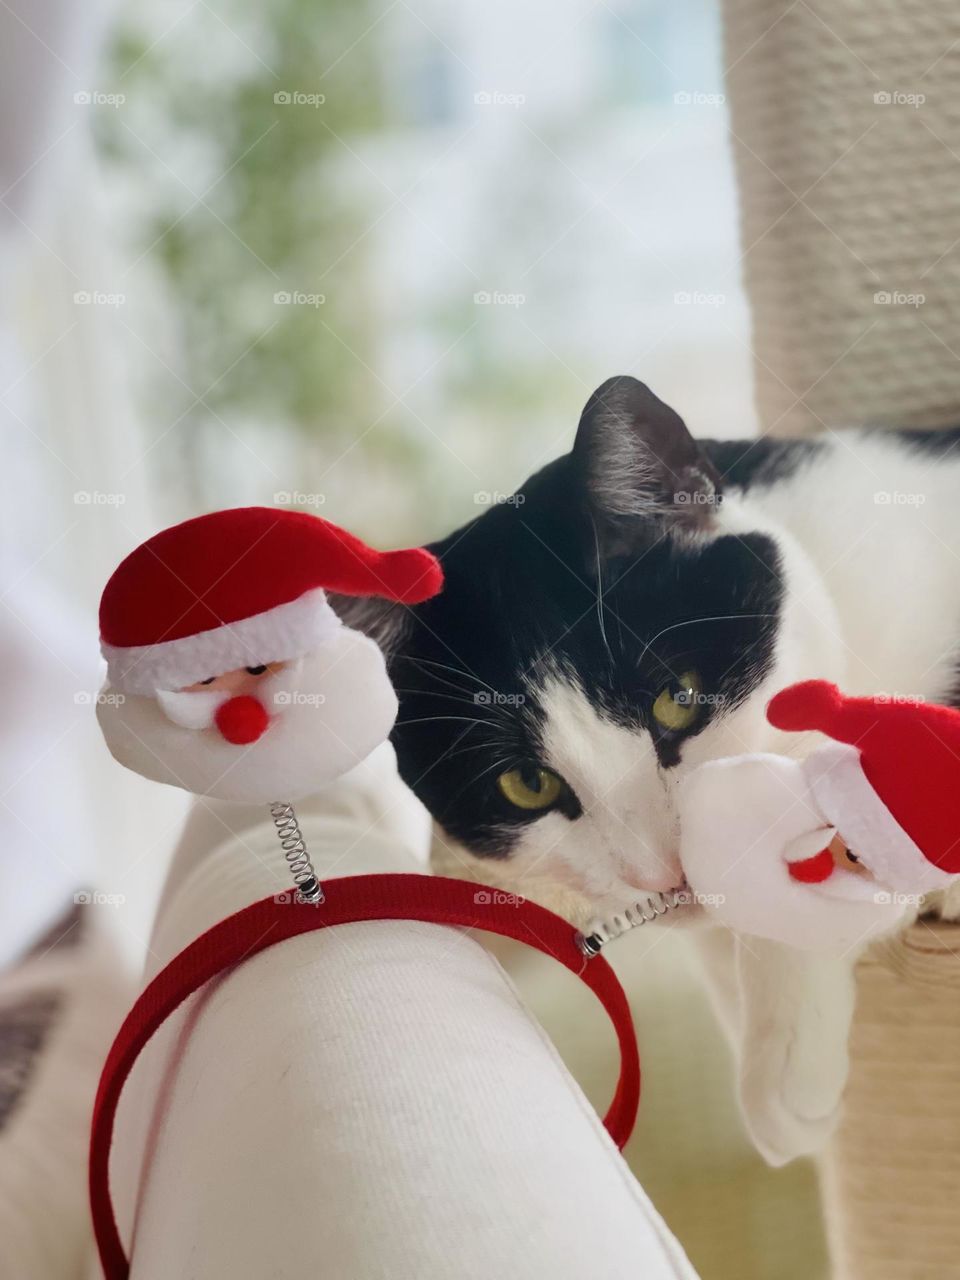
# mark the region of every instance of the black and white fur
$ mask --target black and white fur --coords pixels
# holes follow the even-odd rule
[[[618,376],[599,387],[583,412],[572,450],[530,478],[510,502],[499,504],[431,548],[442,560],[447,585],[441,595],[411,611],[377,604],[344,605],[348,618],[384,644],[401,703],[394,739],[402,775],[432,813],[446,870],[477,875],[544,900],[581,922],[681,882],[675,797],[683,773],[707,759],[765,749],[797,754],[807,744],[769,728],[763,712],[771,693],[797,679],[825,676],[852,693],[898,692],[951,703],[958,692],[960,497],[960,434],[838,432],[814,441],[695,441],[680,418],[635,379]],[[709,981],[739,1031],[742,1105],[757,1145],[776,1164],[817,1146],[832,1126],[846,1074],[846,1034],[852,1002],[850,966],[759,944],[746,949],[714,930],[701,932]],[[504,769],[546,767],[563,779],[562,795],[546,814],[513,809],[496,785]],[[702,681],[702,714],[686,732],[663,732],[650,712],[658,693],[692,668]]]

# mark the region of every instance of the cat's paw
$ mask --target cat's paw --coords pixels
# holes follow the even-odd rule
[[[829,1037],[822,1039],[792,1036],[777,1043],[773,1036],[763,1049],[741,1072],[740,1101],[747,1130],[756,1148],[770,1165],[779,1167],[798,1157],[817,1153],[827,1144],[837,1126],[849,1068],[849,1059],[845,1042],[830,1044]]]
[[[775,1167],[823,1148],[836,1128],[849,1069],[848,1045],[855,995],[852,959],[804,952],[772,944],[738,938],[737,956],[743,1025],[738,1057],[740,1103],[750,1136],[765,1159]]]

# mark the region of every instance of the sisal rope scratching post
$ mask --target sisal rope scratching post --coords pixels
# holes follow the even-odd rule
[[[731,140],[741,197],[744,278],[752,308],[757,402],[761,424],[774,435],[790,435],[860,422],[919,427],[955,424],[959,419],[960,332],[956,300],[960,294],[960,129],[960,9],[948,0],[724,0],[727,94],[731,115]]]
[[[960,9],[945,0],[808,0],[777,4],[756,0],[724,0],[727,83],[733,149],[741,197],[744,280],[752,307],[757,406],[763,428],[775,435],[813,434],[838,425],[945,426],[960,422],[960,328],[955,317],[960,288],[960,100],[955,91],[960,65]],[[938,1280],[955,1272],[960,1254],[960,1216],[956,1209],[960,1154],[960,923],[920,921],[894,942],[875,947],[860,964],[845,1118],[825,1163],[825,1209],[837,1280]]]
[[[955,1013],[960,1005],[960,925],[942,921],[918,922],[899,937],[872,948],[858,970],[858,1006],[851,1044],[855,1068],[846,1094],[844,1120],[825,1162],[825,1196],[836,1280],[938,1280],[956,1274],[958,1241],[957,1187],[960,1183],[960,1024]]]

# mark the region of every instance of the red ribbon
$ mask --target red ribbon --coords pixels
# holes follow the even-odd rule
[[[89,1185],[93,1223],[105,1280],[126,1280],[130,1269],[118,1231],[109,1188],[109,1160],[117,1106],[126,1080],[139,1055],[156,1030],[184,1000],[217,975],[279,942],[317,929],[364,920],[409,919],[496,933],[525,943],[554,958],[582,979],[598,998],[613,1022],[620,1048],[621,1066],[615,1094],[603,1122],[610,1136],[621,1150],[634,1128],[640,1097],[640,1062],[632,1016],[621,984],[603,956],[585,960],[572,925],[538,905],[479,888],[473,882],[413,874],[384,874],[338,878],[324,884],[325,901],[318,906],[272,898],[256,902],[212,927],[180,952],[146,987],[126,1018],[112,1046],[103,1069],[94,1108],[89,1165]]]

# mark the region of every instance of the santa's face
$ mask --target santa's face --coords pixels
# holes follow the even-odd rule
[[[871,938],[897,928],[905,912],[902,900],[882,891],[860,861],[851,860],[849,846],[835,826],[826,825],[800,761],[772,755],[745,755],[706,763],[684,780],[681,792],[682,861],[691,890],[708,905],[716,920],[739,933],[765,938],[803,950],[853,951]],[[795,874],[803,864],[820,864],[815,876]]]
[[[849,872],[864,878],[873,878],[872,874],[860,857],[848,844],[841,833],[837,832],[833,837],[828,847],[832,857],[834,865],[837,869]]]
[[[235,669],[216,676],[210,676],[185,687],[179,692],[188,693],[219,692],[224,691],[235,695],[256,693],[258,685],[262,685],[262,677],[273,675],[285,669],[289,664],[284,662],[269,662]]]
[[[228,741],[245,745],[258,739],[269,726],[270,720],[289,704],[302,676],[303,658],[289,662],[258,663],[206,678],[176,691],[157,691],[157,701],[171,722],[186,728],[199,729],[216,728]],[[238,736],[230,704],[240,710],[239,721],[246,730]],[[251,705],[261,708],[260,713],[250,716]],[[243,716],[244,704],[248,713]]]
[[[98,716],[110,750],[121,763],[150,778],[221,799],[260,803],[297,799],[313,793],[361,761],[390,734],[398,706],[379,648],[366,637],[343,626],[319,650],[290,662],[257,664],[219,674],[180,690],[159,691],[156,698],[128,696],[122,700],[99,699]],[[226,727],[237,721],[229,712],[240,704],[258,706],[254,735],[246,739],[230,738]]]

